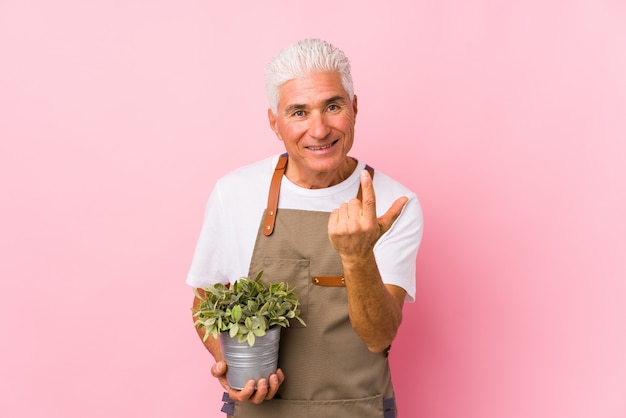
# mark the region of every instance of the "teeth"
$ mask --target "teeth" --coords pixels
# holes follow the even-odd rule
[[[332,143],[327,145],[319,147],[315,147],[309,146],[308,148],[312,150],[321,150],[329,148],[333,145]]]

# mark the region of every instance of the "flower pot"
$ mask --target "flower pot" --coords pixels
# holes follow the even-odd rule
[[[270,375],[276,372],[277,368],[280,335],[281,327],[273,327],[268,330],[264,336],[256,337],[254,345],[250,347],[247,341],[239,342],[237,337],[231,338],[227,332],[220,333],[219,338],[222,354],[227,366],[227,371],[226,375],[229,386],[240,391],[248,380],[253,379],[256,381],[261,378],[268,379]]]

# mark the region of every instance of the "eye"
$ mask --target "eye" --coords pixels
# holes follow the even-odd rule
[[[306,113],[302,110],[298,110],[294,112],[293,115],[297,117],[303,117],[305,114]]]
[[[330,104],[332,105],[329,105],[327,109],[329,110],[327,111],[335,112],[333,111],[339,110],[339,106],[335,104]]]

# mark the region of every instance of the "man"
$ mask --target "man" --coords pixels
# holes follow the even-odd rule
[[[279,369],[267,379],[250,380],[240,392],[229,387],[224,374],[228,366],[222,359],[218,341],[210,337],[204,343],[215,359],[211,372],[226,390],[224,411],[234,417],[334,417],[387,418],[397,416],[387,354],[401,322],[404,300],[412,301],[415,293],[415,261],[422,233],[422,212],[415,194],[390,178],[348,155],[353,143],[357,104],[353,89],[349,63],[342,51],[321,40],[305,39],[281,51],[266,67],[266,85],[270,107],[268,114],[270,127],[284,144],[287,153],[233,171],[218,181],[208,201],[204,222],[187,281],[191,286],[201,289],[217,282],[229,283],[245,276],[254,277],[262,269],[267,280],[287,282],[296,287],[307,326],[282,329],[279,359]]]

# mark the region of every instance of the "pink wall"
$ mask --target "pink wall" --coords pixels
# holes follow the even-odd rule
[[[625,243],[626,179],[626,7],[623,1],[448,1],[344,2],[287,3],[274,1],[252,2],[245,8],[237,2],[163,1],[5,1],[0,2],[0,255],[0,351],[0,416],[11,418],[219,417],[218,384],[208,377],[210,360],[195,336],[189,317],[190,290],[184,283],[208,193],[216,178],[231,168],[282,150],[267,126],[262,72],[265,62],[280,48],[306,35],[327,38],[351,56],[360,109],[354,155],[403,181],[419,193],[425,212],[425,237],[419,259],[417,303],[406,306],[405,320],[391,356],[402,418],[626,417]]]

